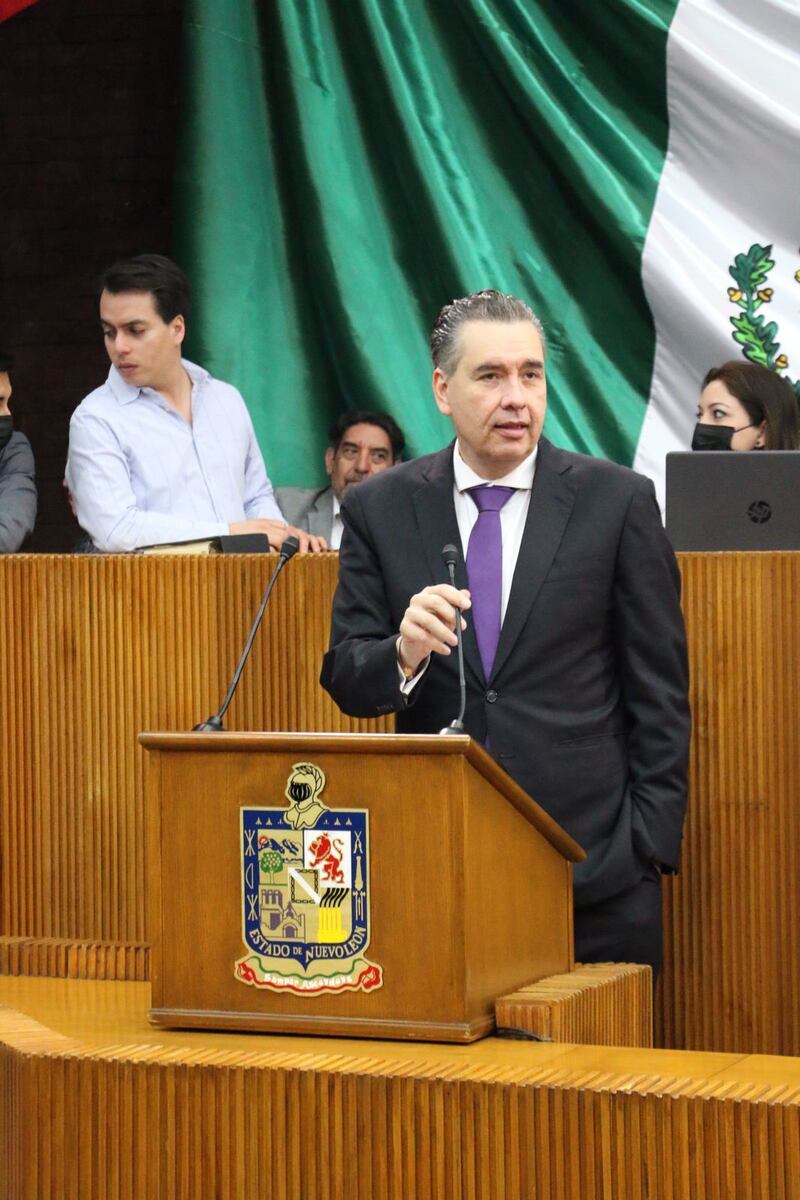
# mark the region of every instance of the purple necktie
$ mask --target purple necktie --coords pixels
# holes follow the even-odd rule
[[[472,602],[473,624],[484,674],[488,680],[494,661],[500,636],[501,620],[502,573],[502,543],[500,511],[517,489],[503,486],[481,485],[467,490],[479,510],[477,520],[470,534],[466,562],[467,576]]]

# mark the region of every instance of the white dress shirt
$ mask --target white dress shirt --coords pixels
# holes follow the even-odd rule
[[[341,515],[341,505],[339,499],[334,492],[333,499],[333,512],[331,532],[329,543],[329,550],[339,550],[341,543],[343,532],[343,521]]]
[[[530,503],[538,446],[513,470],[499,479],[487,480],[478,475],[462,458],[457,440],[453,454],[454,482],[453,498],[464,560],[466,560],[470,534],[480,511],[467,489],[486,484],[517,489],[500,511],[502,550],[501,621],[504,619]],[[398,663],[402,694],[408,695],[422,677],[429,661],[429,657],[410,680],[406,680]]]
[[[123,552],[147,545],[213,537],[229,533],[229,524],[246,519],[265,518],[282,520],[248,412],[240,393],[232,386],[212,378],[205,370],[183,359],[191,384],[192,424],[188,424],[156,390],[129,385],[112,365],[106,383],[84,399],[71,418],[67,483],[76,505],[78,521],[100,551]]]

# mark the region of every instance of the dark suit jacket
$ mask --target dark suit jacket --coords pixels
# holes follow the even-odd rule
[[[499,763],[586,849],[589,858],[575,869],[576,904],[589,904],[634,885],[652,860],[669,869],[677,867],[684,810],[690,722],[687,699],[687,667],[677,565],[665,536],[651,481],[621,466],[560,450],[541,439],[530,506],[493,671],[484,679],[469,613],[464,637],[468,694],[465,727],[475,739],[488,744]],[[344,534],[329,650],[323,664],[321,681],[343,710],[355,716],[370,716],[396,711],[399,732],[436,732],[458,713],[457,657],[435,655],[407,702],[400,692],[396,659],[397,630],[410,597],[429,584],[448,581],[440,550],[448,542],[461,545],[453,501],[452,449],[403,464],[349,491],[343,504]],[[463,562],[456,581],[466,587]]]
[[[0,453],[0,552],[16,552],[34,528],[37,509],[37,493],[33,455],[27,436],[14,430],[8,443]]]

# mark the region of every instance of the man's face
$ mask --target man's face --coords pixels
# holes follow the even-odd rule
[[[100,299],[100,316],[106,348],[111,361],[126,382],[138,387],[151,387],[157,389],[168,381],[180,361],[180,350],[185,334],[184,318],[179,315],[166,324],[157,311],[152,292],[125,292],[114,294],[104,291]]]
[[[393,455],[390,437],[382,428],[368,423],[360,423],[351,426],[346,430],[336,451],[329,447],[325,456],[325,465],[335,495],[340,499],[348,488],[363,481],[393,465]]]
[[[12,391],[10,379],[8,372],[4,371],[0,371],[0,416],[5,416],[9,415],[9,401]]]
[[[535,326],[529,321],[506,322],[476,320],[464,322],[459,334],[460,355],[456,369],[448,378],[439,367],[433,373],[433,390],[439,410],[453,419],[463,460],[484,479],[497,479],[508,473],[531,453],[540,438],[546,410],[546,388],[543,345]]]

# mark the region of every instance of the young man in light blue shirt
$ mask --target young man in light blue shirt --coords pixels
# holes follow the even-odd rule
[[[67,481],[78,519],[99,551],[128,552],[143,546],[216,537],[230,533],[264,533],[276,549],[290,532],[300,537],[301,549],[325,549],[325,542],[286,525],[268,479],[249,413],[239,392],[181,357],[190,300],[189,282],[178,266],[163,256],[147,254],[116,263],[101,277],[99,310],[105,344],[112,365],[106,382],[83,400],[71,418]]]

